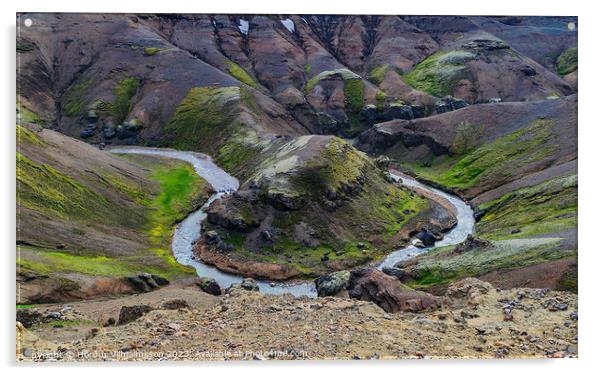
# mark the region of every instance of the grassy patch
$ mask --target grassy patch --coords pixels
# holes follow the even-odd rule
[[[407,165],[417,172],[420,176],[452,188],[466,189],[494,179],[503,181],[513,170],[537,161],[549,156],[554,152],[557,146],[549,141],[552,137],[553,121],[540,119],[535,121],[530,125],[475,149],[464,155],[444,156],[439,158],[433,162],[431,167],[416,165]],[[467,138],[458,133],[454,142],[457,150],[467,150],[472,149],[475,139],[479,137],[478,132],[479,127],[472,125],[465,131]]]
[[[306,65],[305,63],[304,70],[305,72],[308,76],[311,72],[312,68],[311,64],[307,63]]]
[[[213,153],[218,148],[220,141],[228,138],[229,126],[239,111],[238,105],[241,101],[241,89],[237,87],[199,87],[191,89],[176,109],[175,113],[166,128],[171,140],[170,144],[176,148],[209,152]]]
[[[116,97],[113,103],[109,105],[110,111],[116,123],[119,124],[124,121],[131,110],[131,100],[138,90],[140,82],[137,78],[129,77],[131,78],[126,78],[120,81],[114,89],[114,93]]]
[[[560,75],[565,75],[570,73],[574,71],[578,68],[578,50],[576,46],[567,50],[560,55],[557,60],[556,67],[557,73]]]
[[[86,220],[105,222],[108,214],[108,210],[112,209],[106,199],[74,179],[64,174],[47,164],[37,164],[30,159],[17,152],[16,159],[16,166],[18,199],[18,204],[36,211],[64,219],[79,221]],[[116,215],[108,215],[113,218]]]
[[[466,62],[475,58],[475,55],[469,52],[459,51],[440,51],[430,56],[421,62],[411,71],[402,77],[405,82],[416,89],[426,92],[432,95],[441,97],[448,95],[453,95],[453,86],[461,79],[467,77]]]
[[[79,116],[85,112],[86,108],[86,94],[93,85],[93,80],[85,77],[81,77],[77,80],[70,86],[65,95],[66,99],[65,98],[64,110],[65,114],[70,117],[75,117]]]
[[[375,100],[376,106],[378,111],[382,111],[384,109],[385,103],[387,96],[383,91],[379,90],[378,90],[375,96]]]
[[[38,146],[43,146],[44,142],[39,136],[32,131],[20,125],[17,125],[16,127],[17,143],[18,146],[22,142],[26,142]]]
[[[19,102],[17,102],[17,106],[16,110],[17,114],[17,123],[26,122],[30,123],[41,124],[45,123],[45,121],[41,119],[38,115],[24,106]]]
[[[364,87],[362,79],[347,79],[344,84],[345,106],[348,112],[354,113],[358,113],[362,109],[364,101]]]
[[[436,257],[427,254],[418,258],[418,264],[412,267],[416,275],[413,281],[407,285],[414,287],[426,287],[449,282],[456,279],[472,276],[479,276],[490,272],[502,270],[511,270],[551,261],[575,256],[577,251],[562,249],[559,245],[559,239],[532,239],[528,240],[511,240],[495,242],[492,247],[477,249],[458,255],[451,254],[452,248],[448,249],[448,254],[439,253]]]
[[[476,228],[478,235],[489,238],[498,239],[530,236],[547,233],[553,233],[570,228],[575,228],[577,224],[577,175],[572,175],[547,181],[538,185],[517,190],[507,194],[497,199],[478,206],[484,213]]]
[[[162,48],[152,47],[148,47],[144,48],[144,54],[147,56],[153,56],[157,54],[159,52],[163,50]]]
[[[324,71],[318,74],[309,80],[306,85],[305,90],[306,94],[313,90],[313,89],[321,80],[330,79],[337,76],[341,77],[344,81],[351,80],[360,80],[361,82],[361,77],[355,73],[347,69],[337,69],[339,70],[328,71]]]
[[[228,61],[228,70],[231,75],[238,80],[246,84],[251,87],[256,88],[257,84],[250,74],[244,69],[232,61]]]
[[[367,77],[369,81],[375,84],[376,85],[380,85],[384,80],[384,78],[387,73],[390,69],[390,65],[388,64],[384,64],[374,68],[369,72]]]

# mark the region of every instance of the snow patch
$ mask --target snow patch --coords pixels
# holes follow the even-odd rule
[[[249,22],[245,20],[241,19],[239,21],[239,29],[242,34],[247,35],[248,35],[249,27]]]
[[[295,26],[293,21],[292,20],[287,18],[288,19],[285,19],[280,21],[283,25],[289,32],[294,33],[295,29]]]

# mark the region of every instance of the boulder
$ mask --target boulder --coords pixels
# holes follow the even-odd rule
[[[373,302],[387,312],[392,313],[401,311],[416,312],[439,307],[441,303],[439,299],[431,294],[419,292],[405,287],[395,278],[373,268],[365,268],[351,271],[351,275],[348,287],[350,297],[355,299]]]
[[[173,310],[188,308],[190,307],[187,301],[183,299],[172,299],[174,300],[170,300],[163,303],[162,306],[164,309]]]
[[[462,108],[467,107],[468,103],[461,99],[457,99],[451,96],[447,96],[435,102],[435,111],[439,114],[448,112]]]
[[[196,283],[202,291],[215,296],[218,296],[222,294],[222,292],[221,288],[217,282],[217,281],[211,278],[204,277],[200,277],[202,278],[197,279]]]
[[[425,246],[430,246],[434,244],[437,240],[437,236],[428,229],[426,228],[422,228],[420,232],[416,235],[416,238],[421,241],[424,245]]]
[[[118,325],[126,324],[135,320],[136,320],[152,310],[151,306],[145,305],[134,305],[132,306],[122,306],[120,310],[118,321]]]
[[[81,138],[86,139],[94,136],[96,132],[96,124],[94,123],[89,123],[84,129],[80,131],[80,136]]]
[[[404,270],[400,268],[394,267],[385,267],[382,269],[383,273],[396,278],[401,282],[404,282],[410,279],[411,279],[411,277],[409,273]]]
[[[485,248],[491,246],[491,242],[487,240],[476,237],[472,236],[474,235],[469,234],[466,239],[461,243],[456,245],[453,252],[457,254],[461,254],[465,252],[480,248]]]
[[[393,103],[387,107],[381,117],[381,121],[390,121],[395,119],[410,120],[414,118],[413,110],[411,106],[402,104]]]
[[[35,309],[17,309],[16,316],[16,321],[21,323],[26,329],[36,324],[44,321],[44,317],[40,312]]]
[[[236,290],[257,291],[259,291],[259,288],[256,282],[251,278],[244,278],[241,283],[236,283],[227,288],[225,292],[228,294],[233,291]]]
[[[314,280],[318,296],[321,297],[330,296],[334,295],[347,288],[349,282],[350,276],[350,271],[338,271],[318,278]]]
[[[149,292],[156,289],[169,284],[168,280],[160,276],[146,273],[142,273],[134,276],[128,276],[123,279],[137,291],[142,292]]]

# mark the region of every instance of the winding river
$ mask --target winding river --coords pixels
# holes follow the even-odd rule
[[[192,165],[197,174],[209,182],[217,193],[210,197],[204,205],[177,225],[172,240],[172,251],[175,258],[181,264],[194,267],[199,276],[213,278],[224,288],[242,281],[242,277],[224,272],[202,262],[193,252],[194,245],[201,237],[202,224],[206,217],[205,208],[224,195],[235,191],[240,187],[237,179],[227,173],[214,163],[210,157],[201,153],[142,147],[116,147],[108,151],[117,154],[135,154],[166,157],[184,161]],[[453,245],[462,242],[473,230],[474,222],[472,209],[461,199],[424,184],[408,176],[391,172],[392,177],[407,186],[427,190],[447,200],[457,209],[457,224],[450,232],[446,233],[442,240],[427,248],[421,248],[411,245],[399,249],[387,255],[377,268],[390,267],[401,260],[406,260],[435,247]],[[304,296],[315,297],[317,293],[313,281],[285,282],[257,281],[260,291],[267,294],[279,294],[290,293],[296,296]]]

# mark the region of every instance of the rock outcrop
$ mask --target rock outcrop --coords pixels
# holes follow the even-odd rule
[[[365,268],[366,269],[352,270],[348,288],[350,297],[356,299],[373,302],[386,311],[392,313],[402,311],[417,312],[429,309],[438,308],[441,304],[439,298],[426,293],[415,291],[403,286],[398,279],[375,269]]]

